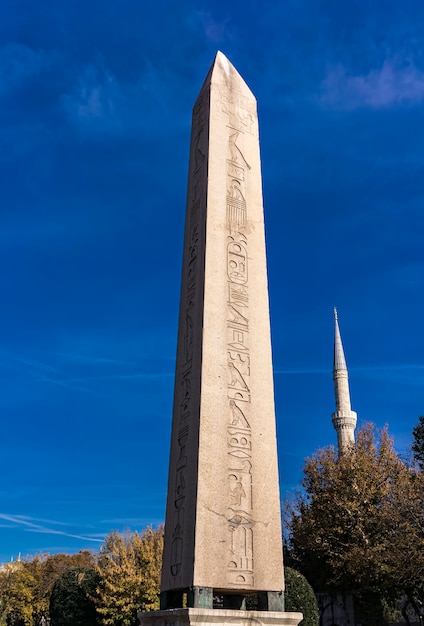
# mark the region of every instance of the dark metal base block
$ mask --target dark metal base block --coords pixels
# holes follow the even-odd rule
[[[275,611],[279,612],[284,611],[284,594],[281,592],[270,592],[262,591],[255,594],[239,594],[226,591],[216,591],[212,588],[206,587],[192,587],[187,589],[168,591],[160,593],[160,610],[165,610],[183,608],[198,608],[211,609],[218,608],[236,610],[246,610],[246,599],[250,596],[256,597],[257,611]],[[216,596],[218,596],[219,601],[217,602]]]

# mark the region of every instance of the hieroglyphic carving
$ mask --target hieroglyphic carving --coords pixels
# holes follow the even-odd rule
[[[220,92],[220,98],[219,113],[225,113],[228,117],[229,125],[233,128],[245,132],[250,133],[254,132],[256,117],[256,107],[255,102],[243,95],[233,90],[231,93],[225,92]]]
[[[175,468],[175,482],[173,496],[170,573],[173,578],[173,586],[178,588],[184,556],[184,539],[186,508],[188,469],[188,456],[186,452],[194,444],[189,441],[192,436],[194,412],[195,411],[193,393],[195,386],[193,378],[194,324],[200,294],[199,281],[200,263],[199,254],[200,226],[200,207],[205,195],[204,186],[207,155],[207,128],[208,94],[204,93],[199,96],[193,111],[193,136],[191,150],[191,161],[192,167],[191,186],[188,191],[188,204],[190,220],[183,280],[185,285],[181,303],[182,309],[181,318],[183,326],[180,349],[182,355],[179,359],[180,366],[176,376],[176,397],[174,422],[178,428],[176,440],[178,445]]]
[[[192,219],[194,215],[199,209],[202,195],[202,185],[204,182],[204,175],[207,153],[208,133],[207,124],[208,94],[204,91],[199,97],[193,110],[192,137],[192,148],[191,159],[193,164],[193,168],[191,174],[191,187],[189,190],[189,195],[188,200],[190,208],[190,215]]]
[[[234,588],[254,588],[253,537],[253,496],[251,406],[250,381],[249,320],[247,214],[246,191],[247,176],[250,168],[242,152],[242,131],[250,132],[253,121],[251,111],[243,111],[238,105],[235,114],[222,101],[223,109],[229,115],[227,162],[227,280],[228,284],[227,319],[228,416],[227,425],[228,469],[228,505],[227,514],[229,538],[229,556],[227,570],[227,583]],[[248,107],[248,100],[242,103]]]
[[[243,230],[246,226],[247,220],[245,186],[245,169],[249,170],[250,166],[245,159],[237,141],[241,132],[230,132],[228,144],[227,169],[227,177],[228,181],[227,194],[227,221],[230,232]]]

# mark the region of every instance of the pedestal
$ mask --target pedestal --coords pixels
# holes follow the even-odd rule
[[[183,608],[185,609],[172,609],[161,611],[141,612],[137,615],[141,626],[222,626],[226,625],[231,626],[297,626],[303,618],[302,613],[288,612],[258,611],[245,611],[239,610],[217,609]]]

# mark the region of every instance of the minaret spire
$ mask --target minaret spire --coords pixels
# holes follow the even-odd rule
[[[357,419],[357,413],[351,410],[351,405],[348,378],[348,372],[339,328],[337,308],[334,308],[334,356],[333,375],[336,405],[336,412],[332,414],[332,421],[337,433],[339,454],[344,452],[348,447],[354,444],[355,440],[354,435]]]

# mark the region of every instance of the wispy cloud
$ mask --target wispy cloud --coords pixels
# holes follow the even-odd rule
[[[0,351],[0,364],[3,369],[16,373],[14,375],[28,377],[37,381],[68,388],[87,393],[94,394],[92,390],[85,387],[77,386],[74,383],[70,378],[63,370],[46,363],[33,359],[10,354],[4,351]]]
[[[424,370],[424,364],[386,364],[380,365],[372,365],[354,366],[348,369],[351,370],[365,372],[370,372],[381,371],[385,372],[390,371],[396,372],[397,371],[419,371]]]
[[[392,383],[397,383],[408,386],[416,387],[424,384],[424,364],[397,364],[395,365],[375,365],[355,367],[348,368],[350,372],[359,376],[376,380],[390,381]]]
[[[54,354],[59,357],[65,360],[75,363],[85,365],[95,365],[116,366],[114,365],[123,366],[133,366],[136,364],[132,361],[128,361],[120,359],[102,357],[91,354],[91,355],[77,353],[63,352],[55,352]]]
[[[33,379],[40,382],[98,396],[100,392],[89,384],[104,381],[158,380],[171,378],[175,375],[173,370],[168,370],[170,360],[166,359],[166,370],[151,372],[151,362],[147,362],[143,366],[135,361],[128,361],[119,359],[74,353],[54,352],[48,352],[50,356],[54,355],[59,362],[53,365],[40,360],[24,356],[11,354],[5,351],[0,351],[0,366],[6,370],[12,372],[17,376]]]
[[[199,11],[197,14],[198,18],[203,29],[207,40],[213,43],[218,44],[222,43],[225,39],[227,34],[227,30],[229,18],[225,18],[220,20],[215,19],[209,11]]]
[[[25,372],[36,378],[40,381],[49,383],[55,385],[66,387],[87,393],[93,393],[92,390],[79,386],[75,386],[62,371],[57,368],[42,362],[31,359],[19,357],[15,357],[15,361],[25,366]]]
[[[58,369],[49,365],[30,359],[26,358],[16,357],[17,362],[27,366],[31,369],[37,371],[44,371],[52,373],[59,374],[60,373]]]
[[[280,368],[274,369],[274,375],[288,375],[311,374],[329,374],[329,368],[315,368],[305,366],[307,367],[293,368]]]
[[[119,102],[122,96],[120,87],[115,77],[103,65],[88,65],[82,72],[74,92],[63,96],[62,101],[65,110],[72,121],[78,125],[84,125],[90,127],[100,122],[103,129],[116,130],[120,129]]]
[[[424,73],[417,69],[413,63],[402,64],[393,59],[387,59],[380,68],[370,70],[366,75],[350,75],[344,66],[340,65],[330,68],[321,86],[320,102],[325,106],[349,110],[363,107],[374,109],[383,109],[405,105],[421,104],[424,100]]]
[[[105,133],[114,136],[124,135],[130,132],[132,136],[140,132],[145,140],[149,134],[157,137],[167,127],[162,120],[170,113],[165,104],[171,101],[177,106],[173,92],[173,81],[169,74],[168,68],[158,61],[153,62],[148,58],[143,58],[139,73],[130,79],[119,74],[115,74],[101,62],[89,64],[82,68],[78,78],[72,89],[61,97],[61,105],[70,123],[81,132],[90,134]],[[175,120],[177,124],[177,108],[175,109]]]
[[[97,395],[92,390],[85,387],[75,385],[74,382],[78,382],[77,380],[73,381],[72,379],[62,378],[54,378],[46,376],[42,376],[41,381],[42,381],[58,386],[76,390],[85,393]]]
[[[40,73],[43,61],[41,53],[21,44],[15,43],[10,43],[0,49],[0,95],[4,94],[16,87],[35,77]]]
[[[68,378],[63,380],[64,383],[68,383],[81,382],[93,380],[129,380],[136,379],[153,380],[172,377],[174,376],[174,372],[159,372],[155,373],[137,372],[132,373],[124,374],[115,374],[92,376],[86,376],[74,378]]]
[[[115,518],[102,520],[101,523],[106,524],[112,527],[115,525],[131,527],[143,528],[153,523],[151,517],[145,518],[135,517],[137,518]]]
[[[0,513],[0,519],[4,520],[11,523],[13,527],[23,527],[25,531],[44,534],[59,535],[65,536],[86,541],[93,541],[101,543],[102,539],[95,538],[95,536],[72,533],[49,526],[45,525],[46,522],[55,526],[59,526],[64,525],[60,522],[55,522],[48,520],[42,520],[25,516]]]
[[[372,365],[361,365],[348,367],[349,372],[366,375],[374,377],[379,376],[386,378],[390,377],[402,377],[413,374],[420,376],[424,376],[424,364],[376,364]],[[278,368],[273,370],[275,375],[291,375],[320,374],[331,375],[331,368],[317,368],[304,366],[297,368]]]

